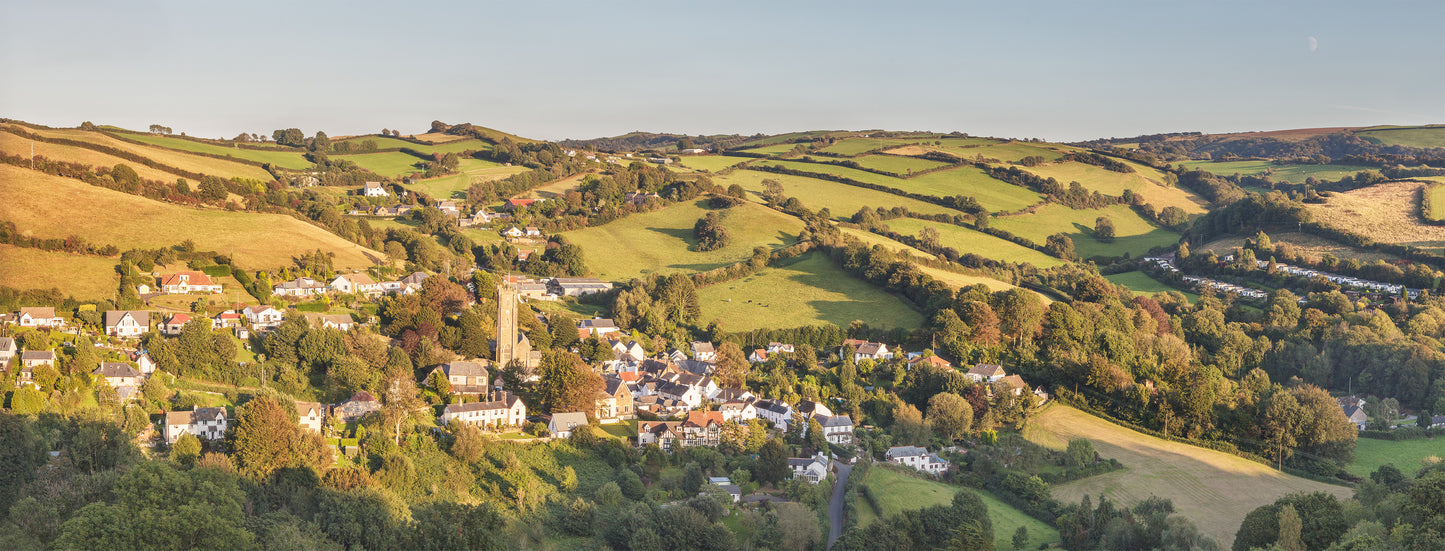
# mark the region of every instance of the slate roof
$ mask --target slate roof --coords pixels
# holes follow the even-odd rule
[[[92,374],[108,378],[123,377],[138,377],[142,374],[128,363],[110,362],[105,362],[99,367],[92,371]]]

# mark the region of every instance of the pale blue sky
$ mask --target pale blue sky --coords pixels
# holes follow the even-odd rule
[[[0,0],[0,116],[68,127],[85,120],[139,129],[156,122],[193,135],[219,137],[291,127],[337,135],[392,129],[422,132],[430,121],[469,122],[543,139],[600,137],[637,130],[689,133],[772,133],[811,129],[957,130],[973,134],[1070,140],[1174,131],[1223,132],[1307,127],[1445,123],[1445,2],[915,2],[455,2],[107,2]]]

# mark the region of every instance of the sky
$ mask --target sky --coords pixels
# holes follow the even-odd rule
[[[87,121],[139,129],[158,123],[195,136],[224,137],[294,127],[335,136],[377,132],[384,127],[423,133],[432,121],[468,122],[538,139],[593,138],[635,131],[744,135],[809,130],[914,130],[1067,141],[1179,131],[1228,132],[1314,127],[1445,123],[1445,1],[1182,2],[1109,1],[919,2],[366,2],[23,1],[0,0],[0,116],[60,127]]]

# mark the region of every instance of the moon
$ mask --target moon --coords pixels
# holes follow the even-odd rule
[[[1308,49],[1311,53],[1315,52],[1318,48],[1318,42],[1316,38],[1312,36],[1307,38]]]

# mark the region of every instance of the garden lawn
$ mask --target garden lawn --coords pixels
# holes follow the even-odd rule
[[[746,157],[739,157],[719,155],[696,155],[692,156],[682,157],[681,165],[690,168],[701,170],[706,170],[712,172],[716,172],[735,165],[750,160]]]
[[[752,198],[759,201],[763,190],[762,181],[770,179],[782,183],[785,196],[796,198],[813,211],[828,208],[835,219],[846,220],[862,208],[869,208],[903,206],[914,212],[929,214],[947,214],[951,216],[964,213],[949,208],[884,192],[813,178],[776,174],[751,170],[737,170],[725,176],[716,178],[714,182],[725,187],[736,183],[752,194]]]
[[[62,252],[48,252],[37,249],[0,245],[0,286],[24,290],[58,288],[62,293],[83,301],[113,298],[118,289],[119,278],[116,272],[117,260],[92,256],[74,255]]]
[[[15,223],[20,230],[44,238],[65,238],[74,234],[96,244],[113,244],[122,249],[171,247],[189,239],[194,241],[198,250],[234,255],[237,265],[249,269],[269,269],[292,265],[293,258],[317,250],[335,253],[334,262],[337,269],[366,268],[383,259],[384,255],[348,241],[323,229],[286,215],[237,212],[179,206],[86,184],[72,179],[48,175],[9,165],[0,165],[0,198],[0,218]],[[57,213],[64,213],[65,224],[56,223]]]
[[[1001,501],[987,491],[950,485],[945,483],[916,477],[875,465],[862,482],[870,487],[887,517],[936,505],[949,505],[958,491],[969,491],[979,496],[987,506],[992,524],[996,550],[1013,549],[1012,538],[1019,526],[1025,526],[1030,538],[1026,549],[1039,549],[1042,545],[1060,542],[1060,537],[1056,529]],[[860,489],[855,505],[858,516],[857,526],[864,527],[879,518]]]
[[[1041,269],[1065,264],[1063,260],[1055,258],[1033,249],[987,234],[975,230],[954,225],[909,218],[900,218],[884,222],[889,228],[901,234],[918,236],[924,227],[932,227],[938,231],[940,244],[947,247],[952,247],[962,254],[972,253],[982,257],[1002,261],[1033,264]]]
[[[1438,437],[1409,440],[1392,441],[1369,438],[1361,438],[1357,439],[1352,462],[1346,466],[1346,470],[1355,475],[1366,478],[1377,469],[1386,464],[1392,464],[1408,476],[1413,476],[1414,472],[1422,467],[1422,460],[1432,457],[1440,458],[1445,457],[1445,438]]]
[[[803,225],[798,219],[752,203],[744,203],[728,209],[713,210],[704,207],[706,200],[675,204],[656,211],[631,215],[604,225],[563,233],[570,242],[581,246],[588,269],[597,277],[611,281],[626,281],[656,273],[699,272],[729,265],[749,258],[755,246],[778,248],[794,244]],[[727,246],[713,251],[697,251],[693,230],[695,223],[709,212],[717,212],[731,237]]]
[[[1117,503],[1131,507],[1149,496],[1157,496],[1171,500],[1177,512],[1194,521],[1202,532],[1212,537],[1225,549],[1229,549],[1245,514],[1290,493],[1324,491],[1344,500],[1354,494],[1351,488],[1322,483],[1285,474],[1265,465],[1222,452],[1161,439],[1126,428],[1060,403],[1053,403],[1025,426],[1024,435],[1029,441],[1062,451],[1071,438],[1088,438],[1102,457],[1119,460],[1126,469],[1053,486],[1053,497],[1064,503],[1078,503],[1083,496],[1104,494]]]
[[[302,170],[312,167],[312,163],[306,160],[302,152],[286,150],[259,150],[236,147],[210,142],[200,142],[182,138],[142,133],[115,132],[121,137],[169,149],[181,151],[233,157],[260,163],[267,163],[280,167],[293,170]]]
[[[1183,188],[1164,185],[1166,178],[1164,174],[1153,168],[1125,161],[1136,170],[1132,173],[1123,173],[1107,170],[1101,167],[1079,162],[1068,162],[1022,169],[1044,178],[1054,178],[1067,188],[1071,182],[1077,181],[1086,189],[1113,196],[1122,196],[1125,190],[1130,190],[1155,207],[1157,211],[1173,205],[1192,215],[1207,212],[1209,203],[1198,195]]]
[[[903,179],[836,165],[787,161],[770,161],[765,164],[782,166],[788,169],[839,176],[866,183],[885,186],[909,192],[940,197],[959,195],[972,196],[986,209],[992,212],[1001,211],[1015,211],[1040,202],[1043,198],[1035,192],[992,178],[975,167],[962,167],[929,173],[915,178]]]
[[[991,220],[992,226],[1031,240],[1043,245],[1051,234],[1064,233],[1072,239],[1078,256],[1085,259],[1098,255],[1109,256],[1121,256],[1126,252],[1137,257],[1153,247],[1173,245],[1178,242],[1180,235],[1150,224],[1128,207],[1121,205],[1112,205],[1103,209],[1073,209],[1053,202],[1039,207],[1029,214],[996,217]],[[1116,230],[1116,237],[1112,243],[1101,243],[1092,236],[1096,220],[1100,216],[1110,216]]]
[[[38,129],[27,127],[21,127],[25,131],[49,138],[70,139],[108,147],[135,154],[168,166],[191,172],[217,176],[230,179],[234,177],[264,181],[269,181],[273,178],[269,173],[260,167],[219,159],[195,155],[161,147],[139,144],[120,140],[104,133],[74,129]],[[126,164],[139,164],[132,161]]]
[[[1208,161],[1183,161],[1178,164],[1190,169],[1198,168],[1222,176],[1237,174],[1244,175],[1256,175],[1268,173],[1273,180],[1301,184],[1310,176],[1320,180],[1338,180],[1344,176],[1367,170],[1374,170],[1375,167],[1352,165],[1276,165],[1267,160],[1243,161],[1214,162]]]
[[[830,323],[845,327],[855,320],[862,320],[875,328],[918,328],[923,320],[921,314],[898,298],[837,268],[825,254],[814,252],[763,269],[753,275],[704,287],[697,292],[701,308],[700,323],[721,322],[726,331],[733,332],[765,328],[781,328]]]

